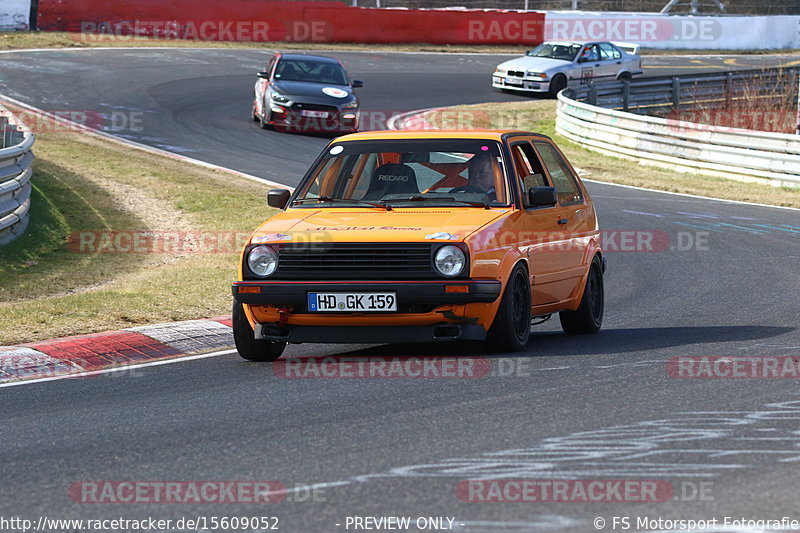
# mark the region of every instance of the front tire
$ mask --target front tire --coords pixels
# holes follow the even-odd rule
[[[513,270],[506,285],[501,302],[494,321],[488,333],[487,339],[492,347],[503,351],[516,352],[523,350],[526,346],[530,335],[531,323],[531,298],[530,285],[527,271],[524,266],[518,264]]]
[[[232,312],[232,326],[235,345],[238,352],[241,357],[247,360],[254,361],[275,361],[281,356],[286,346],[286,342],[264,340],[262,339],[255,339],[254,332],[248,321],[241,303],[234,302]]]
[[[567,79],[565,75],[561,74],[557,74],[552,80],[550,84],[549,91],[550,97],[556,97],[559,92],[567,87]]]
[[[593,334],[599,331],[602,324],[604,309],[604,291],[602,267],[600,256],[595,256],[592,262],[579,308],[575,311],[562,311],[559,316],[563,331],[567,334]]]

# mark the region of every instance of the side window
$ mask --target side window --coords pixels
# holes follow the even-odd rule
[[[611,45],[607,43],[604,43],[599,45],[602,60],[606,60],[621,59],[621,53],[616,48]]]
[[[511,148],[512,157],[516,171],[517,177],[522,193],[522,200],[525,207],[529,205],[528,189],[535,187],[547,186],[546,180],[543,169],[530,143],[526,142],[512,144]]]
[[[583,202],[583,197],[579,187],[569,168],[558,153],[549,143],[541,142],[536,142],[535,145],[537,150],[541,156],[542,160],[548,171],[558,192],[559,204],[565,204],[579,202]]]

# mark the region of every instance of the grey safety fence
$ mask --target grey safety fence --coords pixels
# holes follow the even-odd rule
[[[0,105],[0,130],[2,134],[2,143],[0,143],[0,246],[11,242],[23,233],[28,226],[31,190],[30,180],[32,172],[34,135],[27,131],[23,131],[22,125],[14,115],[4,107]]]
[[[558,97],[556,129],[562,135],[589,148],[613,155],[634,158],[650,164],[743,180],[764,182],[777,186],[800,187],[800,135],[746,130],[689,122],[671,117],[669,113],[664,116],[647,116],[629,111],[687,109],[694,105],[723,105],[726,100],[739,98],[735,82],[748,76],[732,75],[702,76],[704,82],[697,84],[699,76],[670,78],[667,85],[664,79],[642,79],[601,84],[562,91]],[[787,84],[796,79],[796,72],[785,75]],[[749,79],[762,74],[751,73]]]
[[[760,69],[691,75],[637,78],[583,85],[569,90],[567,94],[572,99],[600,107],[653,115],[673,114],[683,110],[709,110],[756,104],[762,107],[767,106],[773,109],[794,108],[797,100],[798,80],[798,71],[793,68]]]

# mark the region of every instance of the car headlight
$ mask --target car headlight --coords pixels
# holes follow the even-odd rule
[[[257,276],[262,277],[267,277],[271,275],[277,270],[278,264],[278,254],[272,247],[261,245],[253,248],[249,251],[247,258],[247,263],[251,272]]]
[[[289,99],[277,93],[273,92],[272,94],[271,92],[271,99],[273,102],[282,103],[288,103]]]
[[[434,259],[434,266],[437,272],[443,276],[448,277],[453,277],[459,275],[464,269],[466,265],[466,257],[463,251],[459,248],[453,245],[444,245],[436,253]]]
[[[530,77],[542,79],[547,79],[547,74],[545,73],[534,72],[528,71],[526,76]]]
[[[350,102],[348,102],[342,105],[342,109],[353,109],[358,108],[359,104],[357,99],[356,101],[355,99]]]
[[[504,74],[506,73],[506,69],[502,69],[498,67],[497,67],[495,71],[495,74]]]

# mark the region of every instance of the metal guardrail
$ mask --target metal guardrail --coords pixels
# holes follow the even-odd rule
[[[736,71],[693,75],[638,78],[584,85],[570,90],[568,95],[575,100],[606,108],[649,114],[671,112],[701,107],[706,109],[729,108],[738,102],[759,102],[773,105],[788,102],[793,105],[797,98],[797,70],[793,68]]]
[[[28,226],[31,188],[30,180],[32,172],[34,135],[26,131],[20,131],[21,123],[4,107],[0,105],[0,129],[2,140],[0,144],[0,245],[6,244],[12,241],[22,234]]]
[[[800,135],[747,130],[693,123],[667,117],[648,116],[625,111],[627,97],[627,109],[689,109],[693,104],[714,105],[742,97],[735,88],[738,79],[751,79],[733,72],[733,76],[721,75],[683,77],[666,89],[662,79],[645,79],[599,84],[574,90],[566,89],[558,95],[556,131],[569,139],[592,149],[613,155],[638,159],[649,164],[746,181],[756,181],[778,186],[800,187]],[[692,83],[698,78],[704,78],[698,91]],[[710,83],[717,83],[718,94],[713,93]],[[728,92],[722,91],[719,87],[728,87]],[[665,102],[673,102],[669,108]]]

